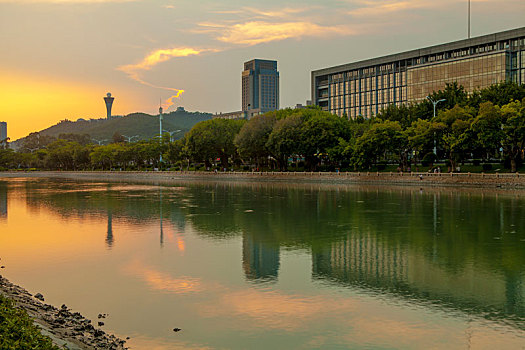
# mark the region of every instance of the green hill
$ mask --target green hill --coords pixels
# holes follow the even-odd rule
[[[135,141],[142,139],[149,139],[159,134],[159,124],[158,115],[155,116],[144,113],[132,113],[122,117],[116,117],[109,119],[95,119],[85,120],[81,119],[74,121],[64,120],[46,129],[40,131],[41,135],[57,137],[61,134],[89,134],[92,139],[101,140],[111,140],[113,135],[117,132],[121,134],[129,137],[137,135],[139,137],[132,140]],[[178,130],[182,130],[173,135],[173,139],[179,139],[197,123],[206,120],[211,119],[211,114],[207,113],[180,111],[175,111],[163,115],[163,129],[172,132]],[[22,144],[24,137],[13,142],[15,147]]]

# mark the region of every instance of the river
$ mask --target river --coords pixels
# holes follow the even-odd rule
[[[99,313],[106,313],[103,329],[124,338],[129,336],[128,346],[134,349],[522,349],[525,342],[525,192],[448,189],[369,187],[353,185],[295,185],[274,183],[250,184],[231,182],[183,182],[160,186],[146,183],[78,181],[60,179],[0,178],[0,255],[3,275],[33,293],[41,292],[49,303],[67,306],[96,321]]]

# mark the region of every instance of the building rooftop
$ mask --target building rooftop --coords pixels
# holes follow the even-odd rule
[[[327,68],[312,71],[312,76],[317,76],[337,73],[343,71],[348,71],[373,66],[390,63],[394,61],[406,60],[423,56],[436,54],[442,52],[458,50],[466,47],[489,44],[488,43],[506,40],[522,36],[525,37],[525,27],[519,28],[500,32],[467,39],[460,40],[448,43],[431,46],[424,48],[407,51],[400,53],[388,55],[347,64],[339,65]]]

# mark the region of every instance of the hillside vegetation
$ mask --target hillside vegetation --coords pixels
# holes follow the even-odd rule
[[[159,134],[159,124],[158,115],[151,115],[144,113],[133,113],[122,117],[117,117],[110,119],[96,119],[84,120],[80,119],[76,121],[63,120],[57,124],[50,127],[39,132],[41,136],[49,136],[57,138],[61,134],[87,134],[93,139],[110,141],[115,133],[128,136],[139,136],[133,140],[140,140],[149,139]],[[207,113],[180,111],[175,111],[163,115],[163,129],[169,131],[181,130],[182,131],[173,135],[174,140],[180,138],[198,122],[211,119],[211,114]],[[24,138],[14,141],[18,145],[22,144]]]

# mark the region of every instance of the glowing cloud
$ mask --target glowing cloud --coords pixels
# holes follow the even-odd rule
[[[174,92],[176,93],[164,101],[164,107],[167,108],[174,104],[174,99],[178,98],[184,91],[183,89],[179,89],[157,85],[147,82],[141,78],[139,72],[150,70],[159,63],[165,62],[173,58],[190,56],[194,55],[198,55],[206,51],[217,51],[210,49],[196,49],[184,47],[180,48],[160,49],[154,51],[149,54],[140,62],[136,64],[131,64],[118,67],[117,69],[123,71],[132,79],[144,85],[155,88]]]
[[[348,14],[355,16],[378,16],[407,10],[424,9],[430,9],[434,8],[438,9],[442,9],[446,8],[446,5],[461,4],[465,4],[465,0],[443,0],[439,1],[429,0],[392,0],[388,1],[378,0],[362,0],[364,1],[349,0],[348,3],[357,4],[357,8],[348,12]],[[472,2],[484,2],[482,3],[496,2],[492,0],[472,0]]]
[[[298,39],[306,36],[315,37],[323,37],[333,35],[348,35],[355,34],[355,31],[347,26],[323,26],[307,22],[295,22],[275,23],[264,21],[252,21],[231,26],[215,25],[215,32],[219,33],[216,39],[223,42],[235,44],[247,45],[251,46],[257,44],[294,38]],[[212,24],[202,22],[201,26],[206,28],[206,31],[211,31]]]
[[[153,52],[146,56],[140,63],[136,64],[126,65],[119,68],[124,71],[131,70],[148,70],[159,63],[167,61],[175,57],[186,57],[192,55],[197,55],[204,51],[191,48],[173,48],[171,49],[160,49]]]

